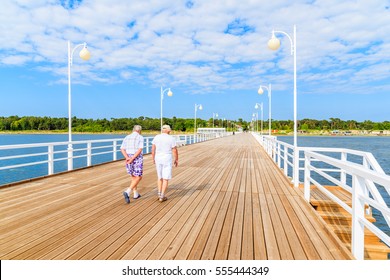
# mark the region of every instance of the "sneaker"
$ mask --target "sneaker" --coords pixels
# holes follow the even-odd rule
[[[141,196],[139,193],[138,196],[132,198],[137,199],[141,197]]]
[[[166,201],[167,199],[167,197],[163,196],[165,197],[159,197],[159,201],[162,202]]]
[[[130,198],[127,192],[123,192],[123,195],[127,204],[131,203],[130,202]]]

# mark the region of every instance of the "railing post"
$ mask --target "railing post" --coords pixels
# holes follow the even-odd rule
[[[305,153],[305,160],[304,179],[304,196],[307,202],[310,202],[310,187],[311,169],[310,170],[311,161],[310,156]]]
[[[92,162],[91,164],[92,161],[91,159],[92,157],[92,144],[91,142],[87,142],[87,166],[91,166]]]
[[[49,145],[48,148],[48,175],[52,175],[54,172],[54,147],[53,145]]]
[[[272,156],[275,163],[277,161],[276,150],[276,140],[274,139],[272,141],[271,148]]]
[[[370,169],[370,165],[369,162],[368,162],[366,157],[363,157],[363,161],[362,164],[366,169]],[[369,194],[369,192],[367,188],[365,188],[365,192],[364,192],[367,197]],[[370,209],[366,209],[369,210],[370,212]]]
[[[293,157],[293,177],[294,187],[298,187],[299,185],[299,172],[300,160],[299,156],[300,152],[298,147],[296,147],[294,148]]]
[[[68,144],[67,154],[68,164],[68,171],[74,170],[73,169],[73,148],[72,144]]]
[[[340,180],[344,186],[345,184],[346,186],[346,172],[343,170],[341,170],[340,176]],[[345,162],[347,161],[347,154],[346,152],[342,152],[341,155],[341,160]]]
[[[288,148],[285,144],[284,149],[284,166],[283,168],[285,176],[288,176]]]
[[[149,154],[150,153],[149,142],[149,137],[147,137],[146,140],[146,154]]]
[[[281,158],[280,145],[281,147],[280,143],[275,144],[277,145],[277,159],[278,167],[281,168]]]
[[[359,197],[364,195],[365,183],[365,179],[353,174],[352,193],[352,239],[351,243],[352,253],[357,260],[364,260],[364,224],[359,221],[359,220],[364,218],[364,201]]]
[[[113,160],[116,161],[117,159],[117,142],[115,139],[113,142]]]

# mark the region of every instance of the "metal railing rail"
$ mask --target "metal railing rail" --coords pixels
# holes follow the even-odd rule
[[[367,220],[364,215],[365,205],[369,206],[368,211],[371,211],[371,207],[379,211],[390,228],[390,209],[379,190],[380,185],[390,196],[390,176],[385,173],[375,158],[371,153],[349,149],[339,148],[298,147],[299,157],[299,176],[298,181],[304,183],[304,197],[308,202],[310,199],[310,185],[313,184],[335,202],[352,215],[352,242],[351,246],[353,255],[358,259],[364,259],[364,227],[366,227],[390,247],[390,237],[384,232]],[[272,137],[253,133],[254,137],[263,147],[267,153],[282,170],[287,177],[293,177],[295,173],[293,164],[294,152],[293,146],[282,141],[278,141],[276,137]],[[327,180],[336,186],[339,186],[350,193],[352,197],[352,208],[325,188],[318,178]]]
[[[90,140],[76,141],[72,141],[73,150],[70,154],[67,148],[70,142],[57,142],[29,144],[7,145],[0,146],[0,171],[34,166],[43,164],[47,164],[47,171],[46,175],[51,175],[56,173],[54,169],[54,162],[65,162],[71,159],[71,169],[68,168],[68,171],[78,168],[73,168],[73,161],[76,159],[86,158],[86,164],[81,167],[93,165],[92,160],[94,157],[104,155],[113,155],[108,159],[101,162],[116,161],[120,155],[120,146],[123,138],[115,138],[113,139]],[[183,144],[192,144],[230,135],[232,133],[212,133],[214,134],[178,135],[172,135]],[[151,153],[152,141],[153,137],[144,137],[144,154]]]

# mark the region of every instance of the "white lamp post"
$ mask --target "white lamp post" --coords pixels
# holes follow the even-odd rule
[[[215,117],[218,117],[218,113],[213,113],[213,129],[214,127],[214,121]]]
[[[80,44],[76,46],[71,51],[71,44],[69,40],[68,42],[68,170],[72,170],[73,168],[73,157],[72,136],[72,123],[71,102],[71,67],[73,63],[73,55],[76,49],[80,47],[83,47],[79,54],[80,58],[84,60],[89,60],[91,55],[86,46],[86,43]]]
[[[256,128],[256,132],[258,132],[258,112],[254,113],[253,112],[252,116],[255,122],[256,122],[255,126]]]
[[[196,115],[197,109],[202,110],[203,108],[201,104],[195,104],[195,111],[194,126],[194,136],[196,133],[196,119],[197,119]]]
[[[289,38],[291,45],[291,55],[293,55],[294,65],[294,164],[293,181],[296,188],[299,184],[299,152],[297,148],[297,96],[296,73],[296,48],[297,50],[296,43],[296,27],[294,24],[293,29],[293,39],[285,32],[281,31],[272,31],[272,36],[268,43],[268,47],[272,50],[276,50],[280,47],[280,43],[279,39],[275,37],[275,33],[280,33],[285,35]]]
[[[160,102],[161,100],[160,104],[161,110],[160,109],[161,115],[161,124],[160,129],[162,134],[163,118],[163,102],[164,94],[167,90],[168,91],[167,94],[168,97],[171,97],[173,94],[170,88],[167,88],[163,90],[162,85],[161,87],[160,96],[161,94]]]
[[[252,117],[252,121],[251,124],[253,133],[255,131],[256,131],[255,127],[255,123],[256,119],[253,115],[254,115],[253,113]]]
[[[259,103],[256,103],[255,105],[255,109],[259,109],[260,107],[261,111],[261,135],[263,135],[263,102]]]
[[[271,114],[271,84],[269,84],[267,88],[267,86],[262,86],[261,84],[258,90],[258,94],[260,94],[260,95],[264,93],[263,88],[264,88],[268,91],[269,105],[269,135],[271,135],[271,119],[272,121]]]

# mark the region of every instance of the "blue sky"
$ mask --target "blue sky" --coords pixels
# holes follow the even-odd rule
[[[81,118],[113,118],[145,116],[158,118],[160,114],[160,87],[172,89],[173,96],[164,98],[164,117],[194,118],[194,104],[203,104],[203,110],[196,113],[199,118],[208,119],[216,112],[220,118],[250,120],[256,103],[264,103],[264,119],[268,119],[268,94],[258,95],[257,90],[260,85],[272,85],[272,118],[279,120],[293,119],[293,57],[290,52],[290,40],[280,33],[281,47],[276,51],[268,50],[267,43],[273,29],[283,31],[293,36],[293,25],[297,28],[297,52],[298,118],[390,121],[390,0],[345,0],[311,1],[267,0],[190,0],[142,0],[122,1],[100,0],[3,0],[0,15],[0,97],[0,115],[68,117],[67,42],[71,42],[73,47],[86,41],[92,56],[88,62],[80,60],[76,49],[72,69],[72,115]]]

